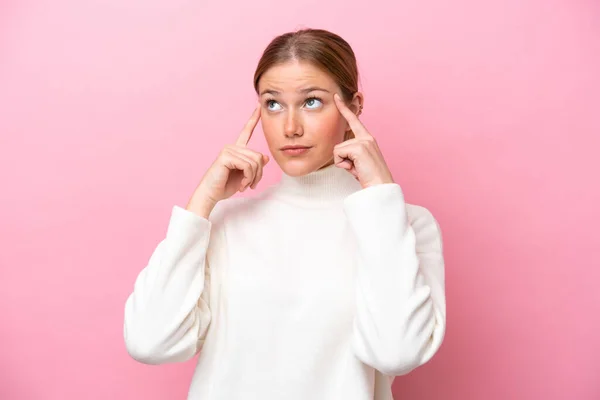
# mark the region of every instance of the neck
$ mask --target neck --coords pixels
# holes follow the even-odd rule
[[[347,171],[332,164],[305,175],[297,177],[289,176],[284,172],[280,181],[275,188],[276,195],[298,205],[307,206],[324,206],[341,201],[349,195],[361,189],[360,183]]]

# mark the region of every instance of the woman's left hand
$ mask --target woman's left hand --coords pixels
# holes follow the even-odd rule
[[[355,138],[342,142],[334,147],[334,164],[338,167],[345,169],[351,173],[359,182],[362,185],[363,189],[375,185],[394,182],[392,175],[374,138],[367,130],[357,117],[343,102],[338,94],[334,94],[334,101],[338,109],[347,121],[355,136]]]

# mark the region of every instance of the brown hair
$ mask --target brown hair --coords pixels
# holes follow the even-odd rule
[[[264,51],[258,63],[254,76],[254,87],[257,93],[260,79],[265,72],[273,66],[295,60],[308,62],[330,75],[341,89],[343,100],[348,103],[352,100],[353,96],[358,90],[358,72],[356,58],[351,46],[341,37],[331,32],[320,29],[304,29],[283,34],[273,39]]]

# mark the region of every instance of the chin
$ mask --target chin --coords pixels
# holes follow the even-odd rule
[[[298,177],[306,175],[320,169],[325,162],[320,163],[313,160],[293,159],[284,159],[279,162],[279,165],[283,172],[288,175],[294,177]]]

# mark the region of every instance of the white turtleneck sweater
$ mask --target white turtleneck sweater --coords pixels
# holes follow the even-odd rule
[[[333,165],[301,177],[283,175],[281,181],[252,198],[233,198],[218,203],[208,220],[177,206],[173,207],[166,234],[139,275],[125,306],[124,332],[126,346],[132,358],[147,364],[182,362],[200,353],[189,392],[189,400],[390,400],[392,377],[405,374],[428,361],[441,345],[445,330],[444,264],[440,229],[432,214],[426,208],[406,204],[399,184],[383,184],[363,189],[347,171]]]

